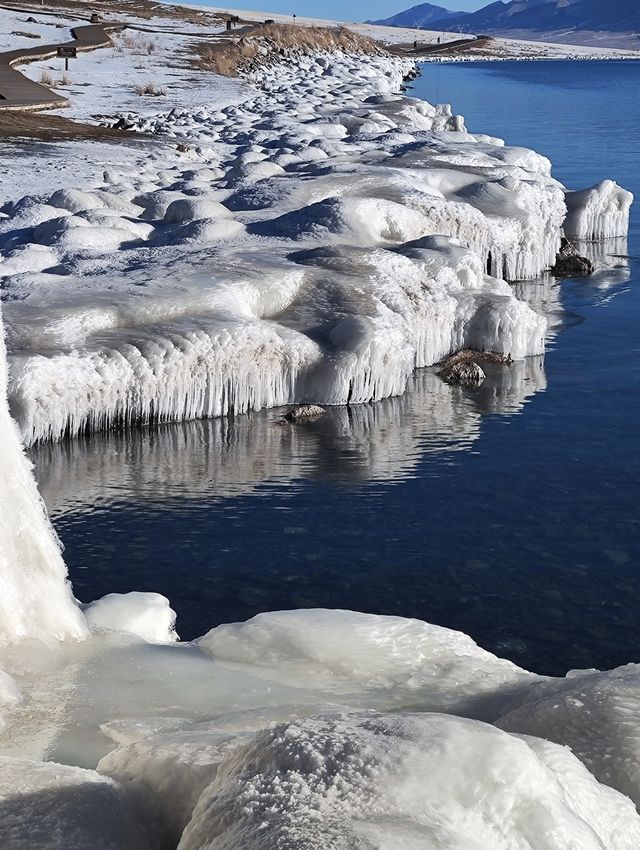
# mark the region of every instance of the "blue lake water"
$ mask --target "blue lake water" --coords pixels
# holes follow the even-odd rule
[[[200,422],[45,446],[32,453],[41,486],[65,548],[76,595],[85,601],[111,591],[155,590],[168,596],[177,612],[180,636],[191,638],[222,622],[245,619],[260,611],[296,607],[338,607],[415,617],[466,631],[488,649],[539,672],[559,674],[573,667],[610,667],[640,659],[640,462],[638,452],[640,405],[640,214],[634,209],[627,258],[608,257],[609,268],[587,281],[539,281],[520,287],[522,295],[563,313],[563,322],[546,355],[492,375],[478,391],[447,388],[428,369],[417,374],[406,396],[371,405],[336,410],[306,428],[278,428],[274,411],[211,422]],[[470,128],[536,149],[552,158],[555,177],[578,189],[610,176],[640,196],[640,62],[506,62],[427,65],[413,93],[434,102],[451,102]],[[618,244],[609,253],[626,253]]]

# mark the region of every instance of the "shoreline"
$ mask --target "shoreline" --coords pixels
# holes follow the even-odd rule
[[[465,131],[463,121],[446,106],[437,107],[396,93],[416,66],[413,60],[383,56],[336,53],[307,54],[294,46],[279,46],[277,31],[251,49],[287,62],[263,65],[242,81],[227,81],[229,105],[216,108],[197,105],[138,117],[128,113],[117,121],[158,140],[140,174],[114,167],[83,186],[5,203],[0,237],[8,247],[3,264],[11,378],[10,402],[26,444],[130,425],[214,416],[302,402],[327,405],[366,403],[402,393],[414,368],[433,364],[461,348],[488,350],[517,359],[543,353],[546,319],[516,298],[506,281],[538,276],[554,264],[565,213],[565,189],[550,176],[550,162],[534,152]],[[624,213],[615,226],[623,233],[631,198],[612,183],[585,194],[584,205],[599,211],[589,233],[609,233],[607,215],[619,206]],[[178,268],[185,308],[170,306],[175,286],[164,269]],[[355,274],[362,279],[358,301],[351,294]],[[575,215],[574,237],[581,238],[583,226]],[[101,96],[97,87],[88,108]]]

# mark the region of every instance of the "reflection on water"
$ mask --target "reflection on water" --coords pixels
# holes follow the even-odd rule
[[[416,373],[406,394],[374,404],[328,408],[325,417],[303,426],[278,426],[279,411],[265,411],[242,416],[168,425],[155,430],[130,431],[44,445],[32,452],[43,497],[52,516],[93,510],[115,502],[149,502],[176,501],[187,496],[225,499],[253,492],[261,482],[283,482],[304,479],[395,482],[412,476],[423,454],[469,449],[479,435],[483,414],[516,414],[530,397],[546,388],[542,356],[507,365],[487,367],[487,380],[478,388],[449,387],[429,368]]]

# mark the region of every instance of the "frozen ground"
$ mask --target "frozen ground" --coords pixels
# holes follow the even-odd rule
[[[87,120],[99,115],[110,115],[118,111],[132,111],[139,115],[154,114],[160,109],[195,108],[209,102],[214,91],[216,103],[222,107],[241,98],[243,86],[237,81],[215,76],[192,68],[189,61],[194,57],[194,42],[212,40],[220,28],[198,26],[180,22],[178,31],[173,33],[164,18],[157,22],[144,20],[144,30],[128,29],[113,36],[114,47],[82,54],[70,62],[69,72],[65,74],[63,60],[54,58],[28,64],[20,69],[30,78],[38,82],[45,73],[54,80],[54,88],[71,100],[71,107],[59,113],[78,120]],[[138,92],[150,83],[159,94],[145,95]]]

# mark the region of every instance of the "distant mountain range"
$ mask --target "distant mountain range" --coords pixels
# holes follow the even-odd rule
[[[453,18],[466,17],[468,13],[460,12],[454,12],[440,6],[428,3],[424,3],[412,7],[405,11],[395,15],[382,21],[375,21],[374,23],[390,26],[417,28],[428,28],[432,22],[447,20],[450,24]]]
[[[392,26],[417,27],[439,30],[453,29],[478,34],[510,35],[524,37],[540,37],[551,33],[568,35],[570,41],[571,32],[627,34],[640,34],[640,0],[511,0],[511,2],[494,2],[473,13],[456,12],[428,3],[418,5],[378,23]]]

